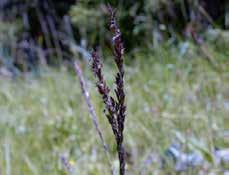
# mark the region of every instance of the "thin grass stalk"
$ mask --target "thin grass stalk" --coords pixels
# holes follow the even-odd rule
[[[80,67],[79,63],[75,60],[74,63],[74,69],[80,83],[81,90],[87,105],[91,119],[96,130],[97,134],[98,134],[103,147],[109,164],[110,170],[112,175],[114,175],[114,172],[110,157],[109,150],[108,152],[108,147],[106,143],[99,125],[98,118],[93,105],[92,104],[89,92]],[[72,39],[74,41],[72,29],[69,18],[66,15],[65,22],[65,29]],[[75,43],[70,40],[68,40],[67,43],[69,46],[73,54],[75,54],[79,51],[78,47],[79,48]],[[87,55],[85,54],[86,50],[83,55],[85,55],[83,56]]]
[[[76,60],[74,63],[74,67],[75,71],[80,83],[80,88],[81,86],[82,93],[85,99],[86,103],[87,104],[90,116],[95,128],[97,133],[98,133],[100,140],[102,144],[108,160],[109,165],[111,170],[111,174],[113,175],[114,174],[113,167],[111,162],[109,153],[107,145],[105,142],[102,132],[99,126],[98,118],[95,111],[93,106],[91,102],[91,100],[88,89],[84,80],[82,72],[80,67]]]

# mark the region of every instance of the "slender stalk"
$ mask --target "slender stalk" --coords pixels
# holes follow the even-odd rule
[[[88,89],[84,80],[82,72],[80,67],[76,60],[74,63],[74,67],[75,71],[80,83],[80,88],[81,86],[82,93],[85,99],[91,118],[91,119],[98,134],[104,149],[111,169],[111,174],[113,175],[114,173],[108,150],[107,144],[106,144],[101,130],[99,126],[98,119],[98,118],[94,109],[93,105],[92,105]]]

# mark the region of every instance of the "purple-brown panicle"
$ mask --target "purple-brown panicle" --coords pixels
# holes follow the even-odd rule
[[[123,145],[123,134],[126,108],[125,103],[124,78],[124,60],[123,62],[124,48],[121,36],[121,32],[117,24],[115,17],[115,13],[111,6],[107,7],[109,14],[110,19],[109,22],[109,28],[113,35],[112,39],[114,59],[116,65],[118,69],[115,78],[115,82],[116,86],[115,89],[116,99],[109,95],[110,89],[106,84],[104,76],[103,76],[101,59],[98,53],[97,48],[92,54],[92,60],[93,58],[92,69],[94,74],[97,79],[97,83],[96,83],[98,90],[102,97],[105,105],[105,111],[107,111],[106,116],[110,124],[114,134],[116,140],[117,148],[118,155],[120,164],[120,175],[125,175],[125,151]]]

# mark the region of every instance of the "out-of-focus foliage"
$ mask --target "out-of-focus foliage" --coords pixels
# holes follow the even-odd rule
[[[66,1],[60,0],[55,1],[49,0],[38,0],[40,1],[32,0],[5,0],[0,2],[0,20],[3,25],[1,25],[2,31],[8,26],[8,30],[0,34],[7,35],[12,33],[11,30],[14,30],[17,36],[13,39],[9,39],[1,38],[0,43],[6,48],[10,51],[10,55],[13,59],[13,64],[17,67],[24,71],[32,70],[37,67],[38,63],[46,63],[54,65],[59,64],[65,59],[69,59],[68,58],[65,53],[66,51],[60,36],[64,35],[63,31],[65,26],[63,23],[63,18],[67,13],[70,6],[76,2],[73,0],[69,0],[68,3],[63,3]],[[12,26],[16,26],[12,28],[8,25],[8,23]]]
[[[13,73],[15,74],[19,72],[18,71],[16,67],[14,65],[14,61],[13,54],[14,54],[16,50],[17,36],[20,31],[21,31],[22,27],[21,23],[17,21],[16,21],[13,23],[8,22],[4,22],[0,21],[0,67],[3,66],[4,66],[8,69]]]
[[[83,36],[87,36],[88,42],[95,44],[95,39],[97,36],[97,44],[103,44],[107,40],[106,33],[104,29],[106,17],[105,14],[105,4],[111,4],[117,8],[117,13],[127,50],[130,50],[136,48],[148,46],[148,48],[152,46],[156,46],[163,41],[167,41],[169,39],[178,40],[179,36],[184,36],[186,28],[189,26],[193,27],[196,32],[202,32],[211,26],[218,26],[223,28],[224,24],[224,6],[227,2],[221,1],[220,3],[207,0],[198,1],[180,0],[170,1],[172,0],[145,0],[133,1],[129,0],[123,1],[110,1],[112,0],[96,1],[89,0],[87,1],[79,1],[72,7],[70,13],[74,26],[84,31]],[[214,13],[219,16],[211,16],[212,10],[210,7],[215,4],[219,5],[214,9]]]
[[[91,45],[91,43],[96,43],[97,37],[100,33],[101,35],[100,37],[102,38],[104,34],[104,25],[105,21],[104,20],[103,14],[99,9],[93,8],[89,9],[84,7],[83,4],[78,4],[73,6],[70,12],[71,19],[74,25],[78,30],[79,32],[76,37],[77,37],[82,41],[89,41]]]
[[[86,50],[90,50],[97,45],[107,48],[111,47],[107,30],[107,24],[106,5],[110,4],[116,8],[117,12],[117,16],[125,45],[126,51],[130,53],[136,52],[140,49],[150,51],[162,43],[166,42],[175,45],[179,45],[179,42],[187,38],[191,39],[193,34],[200,36],[207,30],[214,27],[225,28],[226,4],[226,0],[140,0],[136,1],[130,0],[115,1],[111,0],[86,0],[82,1],[68,0],[10,0],[2,0],[0,3],[0,20],[2,24],[0,28],[9,29],[1,34],[10,33],[13,29],[16,34],[13,40],[0,38],[1,45],[7,46],[13,59],[13,63],[23,70],[30,70],[41,62],[53,65],[63,64],[63,60],[71,60],[72,56],[69,50],[69,44],[67,41],[74,38],[78,46]],[[15,28],[7,27],[9,22]],[[15,50],[12,52],[12,42]]]
[[[195,175],[199,174],[223,174],[223,170],[228,170],[228,164],[215,164],[211,162],[212,148],[224,149],[229,147],[228,132],[228,111],[229,107],[228,94],[228,57],[222,52],[213,52],[219,60],[225,60],[219,64],[221,72],[216,71],[190,45],[185,53],[181,58],[175,48],[171,51],[160,46],[154,54],[138,55],[131,65],[126,65],[127,115],[125,134],[125,146],[128,153],[127,172],[132,175],[168,174],[175,175],[180,174],[174,170],[174,165],[169,163],[169,157],[164,156],[168,165],[162,167],[161,156],[165,155],[166,149],[179,137],[183,144],[181,150],[187,153],[198,152],[208,163],[196,168],[190,166],[183,174]],[[51,69],[44,69],[40,78],[35,78],[28,75],[23,78],[18,77],[16,80],[0,77],[0,162],[2,173],[10,170],[11,174],[42,175],[61,175],[68,174],[93,175],[110,175],[108,162],[102,146],[90,119],[86,104],[81,94],[79,84],[76,77],[63,69],[59,71]],[[110,129],[104,117],[103,106],[92,82],[87,81],[92,100],[99,118],[99,123],[109,148],[112,163],[115,169],[118,169],[116,149]],[[107,76],[108,83],[113,83],[113,78],[110,71],[114,70],[111,64],[104,64],[104,72]],[[88,69],[83,69],[86,80],[92,80],[92,72]],[[70,172],[63,159],[70,165]]]

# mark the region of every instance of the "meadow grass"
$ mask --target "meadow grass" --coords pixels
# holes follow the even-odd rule
[[[170,168],[161,168],[158,158],[150,164],[145,163],[150,154],[163,155],[165,151],[176,138],[176,134],[181,133],[187,140],[196,139],[210,154],[213,147],[225,148],[229,146],[228,140],[220,135],[228,129],[228,92],[229,80],[227,55],[215,52],[219,69],[215,69],[201,56],[197,54],[193,57],[178,58],[177,54],[162,49],[160,52],[152,54],[138,54],[132,62],[130,57],[126,57],[127,62],[126,71],[127,113],[124,144],[128,153],[127,162],[127,174],[164,174],[168,173],[177,174]],[[14,79],[0,77],[0,174],[53,175],[71,174],[90,175],[99,175],[109,174],[109,166],[104,151],[94,127],[90,119],[86,104],[82,95],[77,77],[64,69],[42,68],[39,77],[28,75]],[[113,136],[103,112],[104,107],[95,86],[90,68],[85,66],[84,73],[96,111],[99,117],[100,124],[110,151],[112,161],[116,170],[118,162],[116,155],[116,149]],[[113,65],[105,64],[104,69],[108,84],[112,84],[113,80],[112,75]],[[62,160],[64,156],[71,169],[64,167]],[[214,171],[220,168],[212,165],[209,171]],[[191,171],[184,174],[196,174]]]

